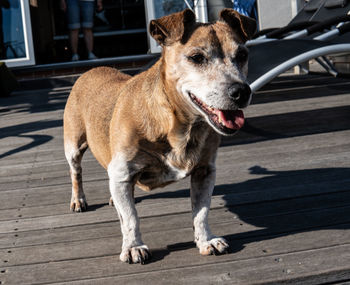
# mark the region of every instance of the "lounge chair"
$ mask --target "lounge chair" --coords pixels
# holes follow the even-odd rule
[[[350,53],[350,42],[349,35],[347,33],[350,29],[350,21],[341,26],[312,39],[291,39],[279,40],[261,43],[250,47],[249,72],[248,80],[253,93],[277,76],[293,67],[313,59],[329,55],[341,53]],[[337,73],[333,71],[333,75],[337,75]],[[332,71],[330,67],[328,71]]]
[[[305,28],[318,22],[311,20],[315,14],[322,6],[325,0],[311,0],[304,5],[304,6],[291,21],[285,27],[279,28],[269,28],[258,31],[253,38],[258,39],[273,38],[273,33],[277,31],[282,31],[284,34],[283,30],[290,31],[297,31]]]
[[[309,28],[317,23],[322,24],[326,27],[330,24],[337,24],[347,15],[349,15],[350,9],[350,0],[311,0],[305,5],[291,21],[289,24],[284,27],[264,30],[259,32],[255,35],[255,39],[249,42],[248,45],[253,45],[265,41],[277,39],[287,38],[291,39],[305,37],[311,34]]]

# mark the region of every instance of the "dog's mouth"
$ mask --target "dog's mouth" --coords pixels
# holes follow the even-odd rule
[[[205,113],[211,124],[219,133],[226,135],[231,135],[244,126],[244,115],[242,110],[222,110],[211,107],[207,105],[191,93],[188,93],[191,100],[197,107]]]

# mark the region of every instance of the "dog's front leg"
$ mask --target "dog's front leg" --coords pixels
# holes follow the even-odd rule
[[[133,263],[139,263],[143,264],[146,260],[150,258],[150,253],[148,247],[142,242],[141,235],[139,228],[139,221],[133,196],[134,185],[131,181],[131,176],[128,172],[126,167],[121,168],[121,163],[112,163],[108,168],[110,191],[114,204],[119,216],[123,238],[122,251],[120,255],[120,260],[124,262]]]
[[[214,164],[198,168],[191,174],[191,197],[194,232],[194,236],[197,247],[198,247],[201,255],[208,255],[227,252],[229,246],[227,242],[224,238],[214,236],[211,232],[208,223],[208,217],[210,206],[212,193],[214,188],[216,171]]]

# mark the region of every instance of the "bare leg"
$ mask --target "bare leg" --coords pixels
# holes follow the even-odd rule
[[[198,247],[201,255],[209,255],[219,253],[223,253],[227,251],[229,246],[225,239],[212,235],[208,223],[208,215],[210,207],[212,193],[214,188],[216,171],[214,163],[206,167],[202,167],[195,170],[191,177],[191,196],[193,220],[194,232],[194,236],[197,247]]]
[[[78,43],[79,29],[73,29],[69,31],[69,35],[71,48],[72,54],[77,54],[78,50]]]
[[[91,28],[83,28],[83,30],[84,38],[87,50],[89,53],[92,52],[93,48],[93,40],[94,42],[92,30]]]

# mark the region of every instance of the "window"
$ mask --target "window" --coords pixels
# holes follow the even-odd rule
[[[0,61],[4,61],[8,67],[30,65],[34,65],[35,63],[33,45],[32,40],[29,4],[27,0],[1,0],[0,25]]]

